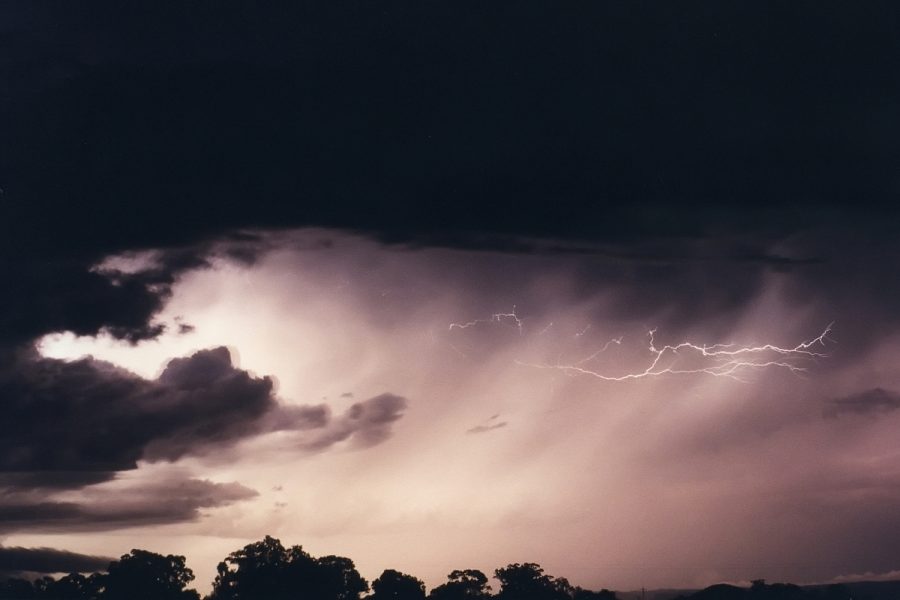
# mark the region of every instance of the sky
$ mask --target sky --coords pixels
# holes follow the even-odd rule
[[[538,562],[549,572],[588,588],[693,587],[761,578],[801,583],[893,577],[900,557],[900,379],[894,367],[900,352],[898,113],[896,6],[807,3],[761,5],[580,3],[568,10],[535,2],[452,7],[438,4],[253,8],[224,2],[130,8],[63,3],[6,3],[0,9],[4,45],[0,185],[0,508],[0,574],[91,571],[135,547],[185,555],[204,592],[226,554],[268,534],[313,553],[350,556],[370,582],[388,567],[417,575],[433,588],[454,568],[493,569],[514,562]]]

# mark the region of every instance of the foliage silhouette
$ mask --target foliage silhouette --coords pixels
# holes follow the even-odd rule
[[[256,542],[230,554],[217,568],[218,573],[213,584],[213,590],[207,600],[291,600],[301,597],[305,600],[358,600],[361,594],[369,589],[368,584],[357,571],[351,559],[337,556],[327,556],[317,559],[305,552],[301,546],[284,547],[278,539],[267,535],[262,541]]]
[[[605,588],[598,591],[587,590],[579,587],[574,589],[573,600],[617,600],[616,593]]]
[[[572,586],[566,578],[549,576],[537,563],[513,563],[494,571],[501,588],[493,595],[486,574],[476,569],[454,570],[449,574],[446,582],[433,588],[427,596],[424,582],[413,576],[389,568],[372,582],[372,595],[362,598],[370,587],[349,558],[331,555],[315,558],[298,545],[286,548],[277,538],[268,536],[231,553],[218,565],[212,591],[204,600],[616,600],[616,593],[606,589],[594,591]],[[166,555],[136,549],[109,564],[108,572],[88,575],[73,573],[57,579],[47,576],[32,581],[19,577],[0,581],[0,600],[200,600],[199,593],[186,587],[194,580],[194,574],[186,565],[184,556]],[[800,587],[782,583],[767,584],[764,580],[756,580],[749,588],[720,584],[680,596],[676,600],[846,600],[851,597],[874,600],[895,599],[899,585],[890,582]],[[856,594],[858,586],[865,586],[866,593]]]
[[[537,563],[515,563],[503,568],[495,570],[495,576],[501,582],[501,587],[497,596],[499,600],[570,600],[574,594],[574,590],[566,579],[553,577],[545,574],[542,568]]]
[[[51,577],[45,577],[34,582],[34,587],[36,594],[36,598],[51,600],[95,600],[100,598],[104,580],[106,576],[96,573],[88,577],[78,573],[73,573],[56,580]]]
[[[30,581],[18,578],[8,578],[0,587],[0,599],[7,600],[28,600],[36,598],[36,592]]]
[[[0,586],[0,599],[14,600],[200,600],[198,592],[185,588],[194,578],[193,572],[185,565],[185,557],[170,555],[165,556],[143,550],[135,549],[110,564],[106,574],[95,573],[89,576],[76,573],[69,574],[57,580],[49,576],[38,579],[33,582],[22,579],[10,579]]]
[[[388,568],[372,584],[373,595],[370,600],[425,600],[425,586],[422,581],[414,577]]]
[[[455,570],[448,575],[448,582],[440,585],[431,590],[428,600],[485,600],[491,597],[491,590],[486,576],[482,571],[471,569]]]
[[[102,580],[104,600],[200,600],[197,591],[184,589],[194,578],[193,571],[185,566],[185,556],[168,555],[166,556],[142,550],[134,549],[130,553],[111,563],[107,574]]]

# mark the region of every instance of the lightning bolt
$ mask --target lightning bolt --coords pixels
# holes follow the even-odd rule
[[[648,358],[644,368],[622,374],[613,374],[606,372],[599,366],[591,366],[613,345],[622,346],[623,337],[612,338],[592,353],[574,362],[561,362],[561,357],[554,363],[538,363],[516,360],[515,364],[528,367],[558,371],[570,376],[588,376],[607,381],[624,381],[669,375],[683,375],[696,374],[730,378],[739,381],[746,381],[739,376],[745,372],[770,368],[783,369],[796,374],[806,373],[810,362],[829,356],[823,352],[833,327],[832,323],[815,337],[801,342],[793,346],[784,347],[769,343],[761,345],[739,345],[734,343],[698,344],[688,341],[657,346],[656,328],[647,331],[647,347]],[[498,312],[487,318],[461,323],[450,323],[448,331],[467,329],[482,324],[501,324],[515,327],[522,336],[524,332],[524,322],[517,314],[514,306],[512,312]],[[590,325],[574,335],[577,339],[585,337],[589,329]],[[539,332],[538,337],[544,334],[553,326],[552,322]]]
[[[808,361],[828,356],[817,349],[824,347],[832,328],[832,322],[817,336],[791,347],[782,347],[771,344],[756,346],[739,346],[735,344],[698,345],[690,342],[685,342],[657,347],[655,337],[656,329],[648,331],[648,350],[650,354],[650,359],[645,369],[614,376],[586,366],[613,343],[621,344],[622,337],[611,340],[594,353],[574,363],[530,363],[515,361],[519,365],[543,369],[554,369],[573,376],[584,375],[607,381],[623,381],[667,375],[703,374],[745,381],[738,376],[742,371],[769,368],[782,368],[794,373],[807,372],[805,365]],[[700,365],[693,367],[678,367],[678,361],[685,357],[700,361]]]
[[[483,323],[491,323],[508,324],[510,320],[515,323],[515,327],[517,328],[519,335],[523,335],[523,321],[516,313],[516,307],[513,306],[512,312],[504,313],[495,313],[487,319],[478,319],[464,323],[450,323],[448,331],[456,329],[467,329]]]
[[[606,351],[611,344],[621,345],[624,336],[620,336],[620,337],[612,339],[608,341],[599,349],[590,355],[579,361],[574,364],[577,366],[579,366],[585,363],[589,362],[595,358],[600,354]]]

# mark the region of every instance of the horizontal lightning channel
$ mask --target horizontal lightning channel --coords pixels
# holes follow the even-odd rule
[[[770,368],[780,368],[796,373],[806,372],[808,361],[828,356],[818,349],[824,348],[832,329],[832,322],[817,336],[791,347],[782,347],[771,343],[755,346],[742,346],[732,343],[726,344],[700,345],[686,341],[677,344],[658,347],[655,339],[656,329],[651,329],[648,333],[649,362],[644,369],[613,376],[588,365],[606,351],[613,345],[621,345],[623,337],[613,338],[591,354],[577,361],[569,363],[533,363],[516,360],[516,364],[533,368],[557,370],[572,376],[585,375],[608,381],[624,381],[666,375],[704,374],[719,377],[726,377],[742,381],[738,376],[742,371]],[[524,334],[523,321],[517,314],[514,306],[511,313],[498,312],[485,319],[478,319],[463,323],[450,323],[449,330],[459,329],[463,330],[482,324],[514,324],[520,335]],[[677,366],[681,359],[693,359],[701,363],[692,367]],[[582,337],[590,329],[589,325],[575,336]],[[538,335],[545,334],[552,324],[542,330]]]
[[[796,373],[806,372],[803,361],[828,356],[816,349],[824,346],[833,325],[829,324],[819,335],[812,339],[804,341],[792,347],[782,347],[771,344],[756,346],[739,346],[732,344],[698,345],[687,341],[672,345],[656,346],[654,328],[648,332],[648,350],[651,356],[650,362],[643,370],[617,375],[612,375],[584,366],[613,344],[621,344],[622,338],[614,338],[588,357],[573,363],[530,363],[515,361],[520,365],[537,368],[558,370],[570,375],[585,375],[608,381],[623,381],[672,374],[703,374],[743,381],[737,376],[743,371],[752,369],[781,368]],[[680,368],[667,358],[676,360],[688,353],[710,363],[692,368]]]
[[[514,322],[519,334],[523,335],[523,323],[520,317],[516,313],[514,305],[511,313],[494,313],[490,318],[484,319],[478,319],[464,323],[450,323],[448,331],[456,329],[466,329],[484,323],[504,323],[510,321]]]

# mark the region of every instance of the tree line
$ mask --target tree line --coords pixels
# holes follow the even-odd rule
[[[427,592],[424,583],[416,577],[391,569],[386,570],[370,584],[360,575],[351,559],[334,555],[314,557],[298,546],[285,547],[278,539],[268,536],[229,554],[218,566],[212,591],[204,600],[512,600],[616,600],[615,594],[607,590],[596,592],[571,586],[566,579],[549,576],[535,563],[511,564],[494,572],[500,583],[500,590],[494,594],[485,574],[476,569],[455,570],[450,573],[446,582]],[[109,564],[107,572],[88,575],[73,573],[57,579],[47,576],[34,580],[11,578],[0,585],[0,600],[201,600],[200,593],[188,587],[194,579],[194,573],[186,565],[185,556],[163,555],[136,549]]]
[[[425,583],[411,575],[388,568],[370,584],[360,575],[351,559],[332,555],[315,558],[298,545],[285,548],[278,539],[268,536],[228,555],[218,566],[211,593],[202,600],[618,600],[615,592],[607,590],[593,591],[571,585],[565,578],[549,576],[537,563],[511,564],[493,571],[500,588],[494,593],[484,572],[473,569],[453,570],[445,582],[426,592]],[[182,556],[158,554],[143,550],[135,549],[109,565],[107,572],[88,575],[73,573],[57,579],[47,576],[34,580],[11,578],[0,584],[0,600],[201,600],[200,593],[188,587],[195,577]],[[848,597],[838,585],[822,593],[786,584],[767,585],[759,580],[749,589],[726,586],[714,586],[683,598],[702,600],[724,599],[841,600]]]

